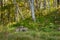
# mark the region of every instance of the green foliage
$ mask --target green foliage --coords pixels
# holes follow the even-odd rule
[[[49,4],[47,4],[48,3],[47,0],[46,0],[46,3],[47,5],[46,5],[46,9],[43,8],[41,10],[40,7],[41,7],[40,2],[41,2],[42,5],[43,7],[43,3],[45,2],[42,0],[42,2],[38,0],[37,3],[36,0],[34,0],[34,6],[35,8],[34,11],[35,11],[35,16],[36,16],[36,22],[33,22],[31,15],[30,4],[29,4],[28,0],[16,0],[17,1],[17,4],[14,4],[12,0],[9,0],[4,4],[4,6],[2,5],[2,7],[0,6],[0,31],[1,33],[0,33],[0,40],[6,40],[7,38],[8,40],[60,40],[60,32],[58,32],[58,29],[60,26],[57,25],[60,25],[59,21],[60,21],[60,11],[59,11],[60,9],[57,9],[56,7],[53,7],[53,3],[52,3],[54,1],[50,0],[50,8],[47,8]],[[19,32],[18,33],[14,31],[16,30],[16,28],[23,26],[26,27],[29,29],[28,32]],[[19,9],[20,13],[18,12],[18,13],[15,13],[15,11],[17,12],[17,10],[15,10],[16,7],[15,6],[18,5],[19,8],[20,10]],[[21,14],[23,15],[24,18],[24,20],[23,19],[21,19]],[[7,34],[8,37],[6,37],[6,33],[3,32],[10,32]],[[16,19],[17,18],[17,20],[19,19],[19,21],[15,21]],[[18,14],[18,15],[15,15]],[[57,22],[54,22],[57,21]],[[22,13],[20,14],[20,13]],[[19,16],[17,17],[17,16]],[[1,26],[1,25],[3,25]],[[38,7],[38,8],[37,7]]]
[[[9,33],[7,39],[9,40],[60,40],[60,32],[44,32],[40,31],[42,32],[30,31],[29,32],[25,32],[13,33]],[[0,33],[0,39],[3,40],[7,38],[3,38],[5,37],[3,33]]]
[[[41,16],[36,18],[37,19],[36,22],[33,22],[31,18],[28,18],[24,20],[20,20],[20,22],[18,22],[15,24],[9,25],[12,27],[18,27],[23,26],[29,28],[30,30],[34,30],[43,31],[49,32],[52,31],[56,31],[58,27],[57,26],[54,22],[55,22],[54,19],[55,21],[56,12],[55,14],[56,11],[57,10],[50,12],[49,14],[45,16]]]

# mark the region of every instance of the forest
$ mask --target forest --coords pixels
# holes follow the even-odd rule
[[[0,40],[60,40],[60,0],[0,0]]]

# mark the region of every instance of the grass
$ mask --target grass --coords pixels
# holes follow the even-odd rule
[[[39,31],[41,32],[33,31],[29,31],[27,32],[23,32],[13,33],[9,33],[7,39],[8,40],[60,40],[60,32],[55,32],[57,31],[53,32],[45,32]],[[6,38],[5,39],[3,33],[0,33],[0,40],[5,40]]]

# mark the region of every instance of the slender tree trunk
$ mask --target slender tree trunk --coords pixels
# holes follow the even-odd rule
[[[17,21],[18,12],[18,8],[16,0],[13,0],[14,5],[15,9],[14,13],[15,11],[15,20],[17,23],[18,19]]]
[[[22,19],[24,20],[25,19],[22,13],[22,11],[19,7],[18,5],[18,11],[21,16]]]
[[[10,18],[10,7],[9,7],[7,15],[8,21],[9,23],[11,19]]]
[[[40,1],[36,0],[36,8],[38,11],[39,7],[39,2]]]
[[[3,4],[3,0],[0,0],[1,6],[1,21],[3,24],[3,16],[2,12]]]
[[[57,5],[57,0],[53,0],[53,7],[55,7],[56,9]]]
[[[32,18],[35,23],[36,21],[35,17],[34,6],[34,0],[29,0],[31,11]]]
[[[15,19],[18,23],[19,19],[18,20],[19,16],[18,18],[19,12],[21,16],[24,21],[24,18],[21,11],[20,10],[18,5],[16,1],[17,0],[12,1],[14,2],[15,8]]]
[[[43,6],[44,4],[44,9],[46,9],[46,0],[44,0]]]
[[[44,1],[40,0],[40,9],[43,9],[43,2]]]
[[[50,0],[48,0],[48,10],[50,7]]]
[[[58,8],[60,4],[60,0],[57,0],[57,6]]]

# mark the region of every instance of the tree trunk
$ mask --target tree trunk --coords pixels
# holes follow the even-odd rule
[[[18,8],[16,0],[13,0],[14,5],[15,9],[14,13],[15,11],[15,20],[17,23],[18,19],[17,21],[18,17],[17,19],[18,13]]]
[[[46,0],[44,0],[43,5],[44,5],[44,9],[46,9]]]
[[[57,5],[57,0],[53,0],[53,7],[55,7],[56,9]]]
[[[34,0],[29,0],[31,11],[32,18],[35,23],[36,21],[35,17],[34,6]]]

